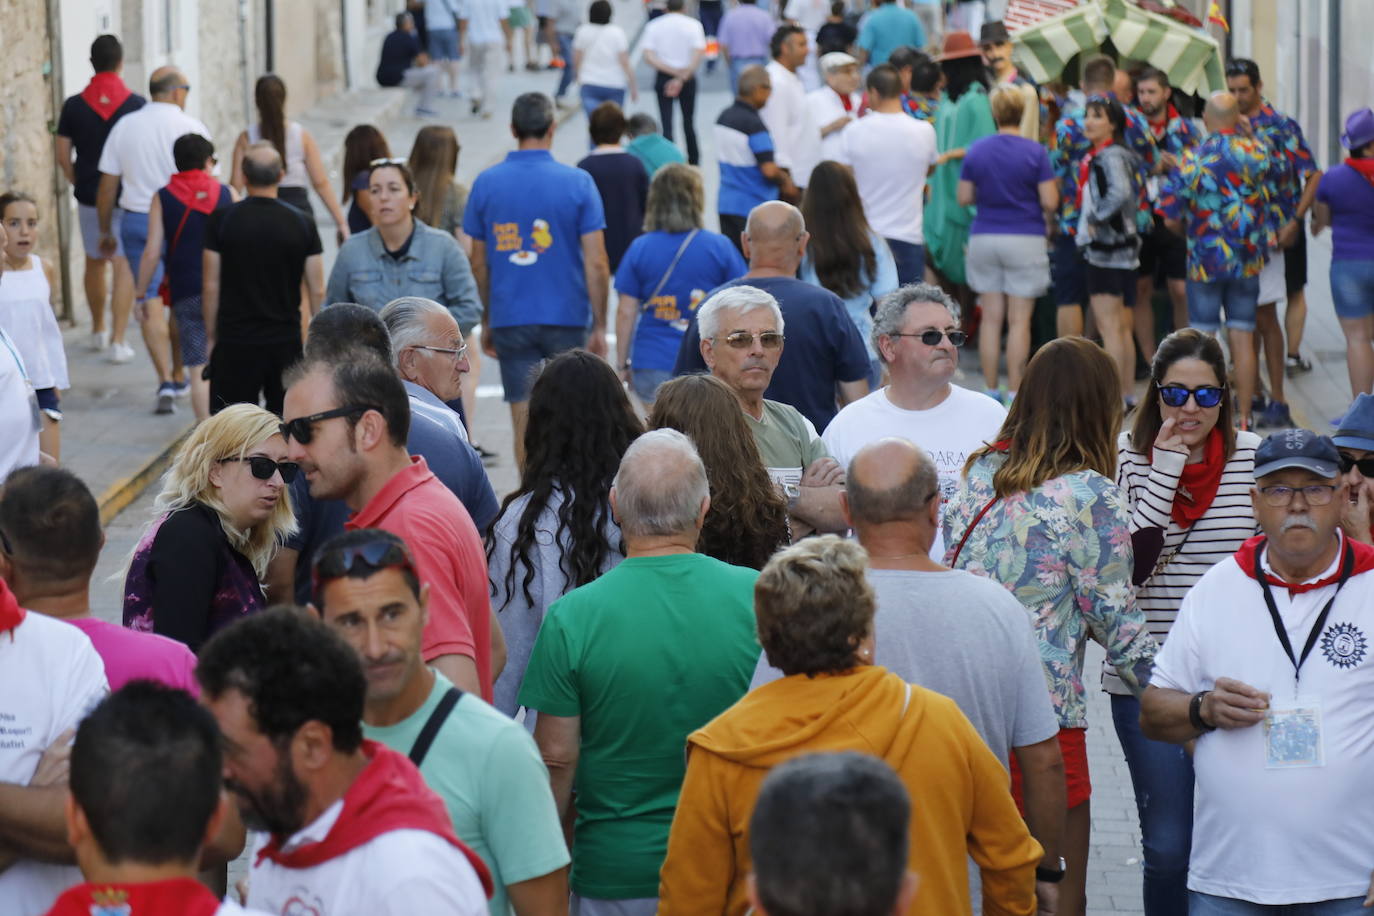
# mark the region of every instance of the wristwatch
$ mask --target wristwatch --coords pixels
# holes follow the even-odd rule
[[[1066,860],[1061,856],[1058,860],[1058,869],[1049,869],[1042,866],[1037,866],[1035,872],[1037,882],[1052,883],[1059,883],[1064,879],[1067,866]]]
[[[787,503],[787,510],[790,512],[794,511],[799,501],[801,494],[801,489],[798,483],[783,483],[782,489]]]
[[[1207,724],[1200,713],[1204,699],[1211,691],[1205,690],[1193,695],[1190,700],[1188,712],[1190,722],[1195,729],[1202,733],[1207,733],[1215,730],[1216,726]]]

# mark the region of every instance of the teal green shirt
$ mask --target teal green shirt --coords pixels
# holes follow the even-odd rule
[[[656,898],[669,831],[685,771],[685,738],[737,701],[747,690],[760,650],[756,642],[752,592],[758,572],[695,554],[628,558],[588,585],[575,589],[551,605],[534,646],[519,697],[520,703],[545,715],[581,718],[581,747],[575,780],[577,813],[571,882],[576,894],[595,899]]]
[[[670,163],[686,163],[686,158],[681,149],[661,134],[654,133],[638,136],[627,144],[626,151],[640,159],[651,178],[658,169]]]
[[[895,2],[880,4],[864,18],[857,44],[868,53],[868,66],[876,66],[886,62],[891,52],[898,47],[905,46],[920,49],[925,47],[925,36],[923,27],[917,14]]]
[[[552,795],[547,769],[535,744],[525,728],[472,694],[464,694],[445,721],[420,768],[426,783],[445,801],[457,836],[478,854],[491,872],[496,891],[488,906],[491,916],[511,916],[506,886],[546,875],[566,866],[570,859]],[[452,683],[435,671],[435,683],[426,701],[415,713],[395,725],[384,727],[363,726],[364,736],[403,754],[408,754],[428,718]]]

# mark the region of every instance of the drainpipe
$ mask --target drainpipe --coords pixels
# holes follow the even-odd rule
[[[349,28],[348,24],[349,14],[349,0],[339,0],[342,57],[343,79],[343,87],[345,91],[353,89],[353,82],[350,63]]]
[[[62,304],[60,319],[69,322],[73,320],[71,269],[68,245],[71,233],[70,206],[66,199],[63,174],[54,160],[51,169],[58,237],[59,269]],[[47,74],[51,106],[53,117],[49,124],[49,135],[55,136],[57,114],[61,109],[64,100],[62,78],[63,69],[60,37],[60,11],[58,7],[59,0],[46,0],[46,22],[48,42]]]
[[[1341,46],[1341,21],[1342,5],[1341,0],[1328,0],[1328,39],[1330,43],[1326,57],[1329,62],[1328,85],[1328,162],[1335,163],[1340,159],[1340,138],[1343,123],[1342,118],[1341,93],[1342,89]]]
[[[252,117],[251,100],[253,96],[252,85],[252,77],[248,49],[249,0],[239,0],[237,20],[240,59],[241,81],[242,124],[253,124]]]

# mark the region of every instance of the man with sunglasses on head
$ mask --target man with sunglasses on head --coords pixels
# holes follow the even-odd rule
[[[764,398],[784,348],[784,321],[778,303],[769,293],[756,287],[731,285],[710,297],[694,315],[701,331],[700,354],[711,373],[735,391],[767,472],[785,499],[793,539],[815,532],[842,532],[847,528],[840,509],[840,496],[843,490],[843,468],[831,458],[811,422],[792,406]]]
[[[454,684],[490,702],[492,681],[504,664],[504,644],[490,606],[485,553],[477,529],[462,502],[432,473],[424,457],[409,455],[406,444],[412,417],[408,397],[394,369],[368,349],[361,348],[308,355],[289,372],[282,427],[290,459],[300,464],[313,499],[340,499],[353,511],[344,528],[383,528],[403,538],[415,555],[416,567],[432,593],[424,642],[424,658]]]
[[[824,430],[823,439],[830,454],[845,467],[865,445],[890,435],[905,438],[924,449],[936,464],[942,498],[947,498],[955,492],[969,454],[994,439],[1006,416],[1006,408],[989,396],[952,384],[951,379],[958,366],[958,348],[965,343],[958,304],[936,286],[920,283],[902,287],[879,300],[872,332],[874,343],[889,373],[889,384],[842,409]],[[936,562],[942,562],[946,548],[937,523],[929,553]]]
[[[380,529],[358,529],[338,535],[320,548],[314,563],[314,605],[325,622],[358,652],[368,682],[363,715],[363,735],[408,756],[448,808],[456,834],[484,860],[494,880],[491,916],[553,916],[567,913],[567,865],[570,860],[550,788],[549,774],[527,729],[481,700],[454,687],[449,680],[422,661],[423,631],[428,617],[429,587],[420,580],[403,540]]]
[[[775,302],[788,326],[788,356],[779,362],[781,347],[774,355],[773,370],[765,393],[769,399],[797,409],[816,431],[825,427],[837,412],[836,396],[843,405],[867,395],[870,364],[864,343],[842,300],[830,291],[796,278],[809,238],[801,212],[789,203],[770,201],[752,208],[743,237],[743,249],[750,270],[742,277],[720,287],[718,291],[744,285],[763,291]],[[707,370],[697,316],[693,316],[681,343],[673,375]]]
[[[1235,555],[1211,568],[1186,595],[1142,701],[1141,726],[1147,738],[1181,744],[1195,742],[1196,802],[1188,881],[1191,914],[1259,914],[1279,910],[1296,914],[1357,914],[1374,893],[1370,878],[1374,855],[1374,798],[1366,789],[1374,759],[1374,717],[1368,699],[1374,689],[1374,659],[1369,656],[1374,625],[1374,548],[1345,536],[1338,527],[1348,495],[1339,452],[1330,438],[1297,428],[1270,434],[1256,449],[1252,503],[1262,534],[1247,541]]]

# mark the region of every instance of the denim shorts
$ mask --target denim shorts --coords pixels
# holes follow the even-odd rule
[[[1337,317],[1344,319],[1360,319],[1374,314],[1374,260],[1332,260],[1330,270],[1330,287]]]
[[[1253,332],[1255,328],[1255,319],[1259,296],[1259,276],[1243,278],[1230,278],[1209,282],[1187,280],[1187,298],[1189,325],[1199,330],[1210,333],[1219,330],[1224,309],[1226,327],[1233,330]]]
[[[56,388],[35,389],[35,394],[38,405],[43,414],[56,422],[62,420],[59,394]]]
[[[1051,273],[1056,305],[1085,305],[1087,301],[1086,276],[1086,263],[1074,237],[1062,233],[1055,238],[1051,259]]]
[[[672,377],[672,372],[668,370],[654,369],[631,369],[631,386],[634,393],[641,403],[647,407],[653,403],[658,388]]]
[[[497,353],[504,392],[503,399],[508,403],[520,403],[528,401],[531,387],[541,365],[546,360],[562,352],[587,345],[588,328],[553,325],[519,325],[490,328],[492,344]]]
[[[90,258],[103,258],[99,249],[99,240],[100,236],[97,209],[94,205],[78,204],[78,222],[86,256]],[[112,210],[111,232],[117,242],[115,256],[120,257],[124,256],[120,230],[123,211],[116,207]],[[132,265],[136,273],[138,265]]]
[[[434,61],[450,60],[455,61],[460,59],[459,34],[456,29],[448,29],[438,30],[430,29],[428,33],[428,54]]]

